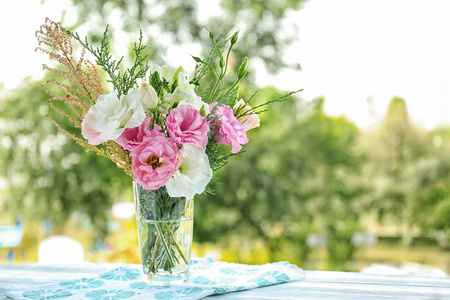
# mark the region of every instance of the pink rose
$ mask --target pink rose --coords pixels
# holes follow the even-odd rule
[[[232,144],[232,153],[236,154],[242,149],[241,145],[245,144],[249,141],[246,134],[246,131],[243,127],[242,123],[234,116],[233,109],[228,106],[218,106],[214,115],[218,116],[219,128],[214,137],[217,143],[227,145]],[[210,107],[211,111],[218,103],[212,103]],[[213,121],[212,123],[217,123],[217,121]]]
[[[209,125],[206,118],[201,116],[197,109],[190,105],[182,105],[172,110],[166,120],[167,132],[177,144],[179,146],[185,143],[193,144],[199,148],[205,148],[208,142],[208,137]]]
[[[132,150],[131,155],[133,159],[132,171],[135,181],[146,189],[155,190],[165,185],[168,180],[176,173],[183,161],[182,155],[175,142],[170,138],[169,138],[159,134],[150,138],[144,138],[142,142]]]
[[[150,130],[150,125],[151,117],[147,116],[144,121],[140,126],[133,128],[126,129],[115,141],[125,149],[132,150],[142,142],[145,137],[150,137],[158,135],[165,135],[159,131],[161,131],[161,127],[155,123],[153,130]]]
[[[82,122],[82,133],[83,137],[87,139],[89,144],[94,145],[98,145],[104,142],[105,141],[100,138],[101,133],[91,128],[90,124],[89,126],[89,121],[91,114],[86,114]]]

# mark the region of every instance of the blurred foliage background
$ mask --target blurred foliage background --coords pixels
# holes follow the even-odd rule
[[[244,147],[245,153],[232,158],[226,167],[216,174],[219,180],[214,183],[215,195],[196,196],[194,241],[197,255],[213,255],[223,260],[248,263],[288,260],[305,268],[341,270],[357,270],[371,262],[411,260],[436,266],[448,272],[450,268],[450,128],[439,128],[429,131],[415,127],[408,118],[408,109],[404,99],[394,96],[381,124],[372,130],[363,131],[345,117],[328,117],[323,110],[324,99],[302,99],[301,93],[273,106],[261,116],[261,127],[249,133],[250,142]],[[0,193],[0,225],[19,223],[25,227],[24,245],[16,259],[24,261],[37,260],[36,250],[40,240],[54,234],[70,235],[83,243],[87,252],[87,260],[139,262],[136,232],[133,218],[120,219],[112,214],[113,204],[132,201],[131,180],[109,160],[89,153],[57,131],[45,116],[48,112],[47,95],[40,87],[49,77],[40,82],[25,81],[16,90],[2,93],[0,105],[0,176],[5,184]],[[300,9],[306,0],[221,0],[221,15],[201,22],[197,15],[199,7],[197,1],[123,0],[72,0],[80,12],[78,22],[71,29],[82,28],[84,24],[95,22],[88,34],[98,40],[114,12],[121,30],[133,34],[141,28],[148,39],[148,54],[155,63],[162,64],[168,45],[161,42],[156,33],[168,35],[172,43],[198,43],[205,55],[210,48],[206,28],[218,32],[240,30],[238,46],[233,54],[237,67],[244,56],[264,62],[267,69],[274,73],[283,68],[301,68],[288,65],[281,59],[284,49],[295,40],[298,32],[286,30],[285,17],[289,11]],[[250,62],[249,75],[241,87],[241,96],[247,99],[258,89],[255,101],[264,102],[287,93],[272,87],[257,87],[253,75],[255,71]],[[377,237],[377,244],[355,240],[355,234],[362,232],[368,237]],[[6,252],[0,248],[0,261],[5,259]],[[118,29],[112,29],[112,40],[116,35]]]

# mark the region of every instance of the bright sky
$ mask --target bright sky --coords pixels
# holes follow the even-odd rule
[[[0,35],[1,39],[0,58],[0,83],[4,84],[6,88],[13,88],[23,79],[29,76],[37,80],[43,76],[42,67],[42,63],[46,61],[46,57],[33,52],[37,45],[35,36],[35,32],[44,21],[46,16],[55,20],[61,20],[64,10],[71,5],[68,0],[16,0],[12,1],[0,0]],[[71,20],[69,12],[67,19]]]
[[[273,78],[260,70],[256,73],[260,85],[275,84],[279,89],[291,90],[301,88],[306,89],[300,94],[307,100],[324,95],[326,99],[326,112],[332,115],[345,115],[362,128],[367,128],[375,124],[382,118],[392,97],[396,95],[406,99],[411,118],[416,125],[428,128],[450,123],[450,0],[416,1],[412,0],[310,0],[301,11],[290,13],[290,20],[299,27],[299,42],[286,53],[285,59],[292,63],[301,63],[301,72],[285,72]],[[60,21],[63,10],[70,7],[70,0],[47,0],[42,4],[35,0],[16,0],[12,1],[0,1],[0,34],[2,41],[0,52],[0,81],[8,88],[13,88],[22,79],[29,76],[37,80],[42,77],[41,64],[47,61],[45,57],[34,52],[36,44],[34,32],[47,16]],[[76,14],[69,9],[65,20],[65,24],[73,24]],[[173,56],[169,52],[168,60]]]
[[[360,126],[368,128],[384,116],[390,99],[395,95],[402,97],[406,100],[411,118],[416,125],[428,128],[441,124],[450,124],[450,1],[444,0],[417,1],[409,0],[311,0],[303,9],[294,15],[298,23],[300,34],[298,47],[289,54],[302,65],[302,71],[298,74],[293,74],[280,81],[280,87],[292,89],[299,85],[306,90],[301,94],[308,100],[323,94],[326,99],[326,112],[335,115],[344,114]],[[296,78],[297,84],[293,86],[290,78]],[[373,104],[368,106],[368,100]]]

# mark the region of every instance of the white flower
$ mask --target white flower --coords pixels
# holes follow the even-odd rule
[[[249,130],[260,126],[260,120],[258,114],[254,113],[253,109],[249,105],[245,103],[243,99],[241,99],[234,105],[233,110],[235,115],[235,117],[237,113],[238,120],[242,123],[242,127],[247,131]]]
[[[195,91],[195,86],[192,84],[190,84],[186,76],[183,72],[179,72],[178,75],[178,84],[176,89],[174,93],[174,98],[185,99],[191,97],[196,96]]]
[[[189,82],[185,74],[181,71],[179,71],[177,77],[177,86],[175,90],[171,95],[169,92],[168,97],[165,97],[165,101],[174,103],[184,99],[188,101],[190,101],[191,96],[192,97],[196,97],[195,90],[195,86],[189,83]],[[175,81],[172,78],[170,82]],[[173,73],[172,76],[174,75]]]
[[[179,102],[179,105],[190,105],[194,107],[199,111],[200,111],[203,105],[209,114],[209,105],[202,101],[201,97],[198,96],[195,92],[195,86],[188,81],[184,73],[180,72],[178,76],[178,85],[174,92],[174,93],[171,97],[172,102]]]
[[[166,184],[168,194],[172,197],[185,197],[188,199],[192,199],[195,194],[199,194],[203,192],[206,186],[212,177],[212,170],[209,164],[209,161],[204,149],[201,149],[191,144],[184,144],[180,150],[183,157],[183,162],[180,168],[175,174]]]
[[[141,101],[143,105],[146,109],[153,109],[157,106],[158,102],[158,97],[156,93],[156,92],[152,86],[144,82],[141,86],[140,89],[140,95]]]
[[[208,112],[209,114],[209,105],[201,100],[201,97],[197,96],[189,98],[189,101],[183,100],[180,101],[178,105],[190,105],[197,109],[199,112],[203,106],[207,114]]]
[[[160,66],[156,65],[154,68],[154,71],[157,71],[159,74],[161,78],[165,78],[169,83],[171,82],[174,75],[177,70],[177,69],[171,66],[166,65]]]
[[[201,97],[198,96],[195,92],[195,85],[189,83],[186,72],[185,74],[181,67],[177,69],[170,66],[165,65],[161,67],[159,66],[155,66],[155,71],[158,71],[161,77],[165,78],[168,82],[172,83],[175,79],[173,78],[177,73],[177,79],[178,83],[176,88],[173,93],[166,93],[164,96],[164,102],[171,103],[178,103],[178,105],[190,105],[195,107],[199,112],[203,106],[206,110],[206,113],[209,113],[209,105],[202,101]]]
[[[134,90],[127,95],[122,95],[119,100],[115,92],[99,96],[95,105],[90,108],[82,123],[87,122],[82,126],[88,133],[88,131],[97,133],[95,140],[92,142],[82,130],[83,137],[88,138],[90,144],[98,144],[110,140],[116,140],[123,132],[127,128],[133,128],[141,125],[145,118],[146,117],[144,109],[140,99],[139,90]]]

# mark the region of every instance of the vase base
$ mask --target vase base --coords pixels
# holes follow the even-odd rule
[[[148,285],[152,285],[159,286],[176,285],[181,284],[185,282],[187,278],[187,272],[185,271],[183,272],[178,272],[170,274],[169,273],[165,274],[143,274],[143,276]]]

